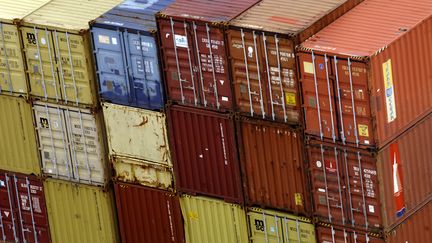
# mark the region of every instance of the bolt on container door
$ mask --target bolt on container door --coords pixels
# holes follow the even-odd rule
[[[110,243],[120,242],[117,230],[117,225],[113,203],[114,201],[112,193],[103,191],[101,188],[51,179],[48,179],[44,181],[45,195],[50,226],[51,237],[53,242],[72,243],[80,242],[85,243],[103,242]]]
[[[42,181],[32,176],[27,176],[11,172],[1,171],[0,176],[0,211],[1,215],[0,220],[2,240],[10,242],[50,242],[50,238],[45,200]]]
[[[37,150],[38,149],[37,144],[36,135],[33,124],[31,105],[23,98],[0,95],[0,142],[0,165],[0,169],[19,172],[22,173],[40,175],[41,171]]]
[[[385,242],[378,234],[368,233],[347,228],[325,224],[321,225],[323,223],[318,223],[316,230],[317,231],[318,243],[383,243]]]
[[[88,110],[62,106],[39,102],[33,106],[36,123],[36,130],[39,140],[43,171],[46,174],[58,178],[90,184],[104,184],[106,180],[106,169],[104,153],[104,144],[100,127],[100,121],[98,115],[94,115]]]
[[[205,197],[191,196],[184,195],[180,197],[181,209],[184,221],[185,232],[186,238],[186,242],[193,243],[199,243],[203,242],[212,243],[228,242],[233,243],[240,243],[247,242],[248,240],[245,212],[239,205],[226,203],[222,201]]]
[[[168,141],[165,115],[163,113],[134,108],[107,103],[103,103],[103,108],[109,151],[109,155],[114,165],[116,178],[123,181],[144,184],[144,185],[160,187],[166,189],[172,187],[173,176],[172,175],[172,165]]]
[[[229,115],[187,107],[173,106],[168,110],[168,115],[170,134],[170,143],[173,153],[173,158],[175,169],[177,190],[195,194],[202,194],[222,198],[228,201],[241,202],[243,201],[241,186],[240,170],[237,158],[237,153],[235,143],[235,138],[234,123],[232,119]]]
[[[306,191],[304,169],[302,165],[303,161],[302,137],[298,130],[293,129],[288,126],[244,118],[238,123],[240,160],[242,168],[246,203],[250,205],[256,205],[264,207],[276,208],[298,213],[307,214],[309,207],[308,193]]]
[[[291,242],[314,243],[316,242],[314,225],[312,224],[310,219],[305,218],[270,210],[265,210],[258,208],[249,208],[248,210],[247,217],[249,229],[249,236],[250,242],[256,243],[265,242],[276,242],[287,243]]]

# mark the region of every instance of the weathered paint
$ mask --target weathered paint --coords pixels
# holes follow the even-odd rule
[[[316,230],[317,232],[317,242],[320,243],[384,243],[385,241],[380,237],[383,237],[379,234],[370,233],[362,231],[354,230],[350,228],[327,224],[318,221]]]

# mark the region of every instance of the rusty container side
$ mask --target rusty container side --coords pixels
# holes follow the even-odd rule
[[[289,126],[245,118],[239,118],[241,119],[237,124],[238,129],[240,157],[242,171],[246,203],[251,206],[256,206],[280,209],[302,214],[308,214],[309,203],[303,164],[303,139],[300,131],[290,128]]]
[[[316,228],[318,243],[382,243],[386,242],[379,236],[381,235],[373,234],[361,231],[357,231],[352,229],[333,225],[317,223],[319,224]]]
[[[121,237],[123,242],[162,242],[170,243],[185,242],[183,226],[179,198],[172,193],[147,187],[140,186],[123,183],[115,183],[114,185],[118,219]]]
[[[240,172],[235,141],[235,133],[234,122],[230,115],[223,114],[194,108],[177,106],[171,106],[168,110],[168,117],[170,144],[172,151],[177,189],[180,191],[195,194],[202,194],[222,198],[228,201],[239,202],[243,201],[241,186]]]
[[[430,160],[432,153],[431,149],[432,145],[432,116],[428,116],[394,141],[388,146],[379,151],[378,156],[378,168],[381,190],[381,196],[383,199],[383,212],[384,224],[386,228],[390,227],[400,221],[402,216],[411,214],[412,211],[432,194],[432,177],[431,179],[432,164]]]

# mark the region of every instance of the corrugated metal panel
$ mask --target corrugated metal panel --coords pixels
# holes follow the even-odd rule
[[[238,205],[234,204],[229,204],[219,200],[212,199],[205,197],[192,197],[184,195],[180,199],[181,208],[184,220],[186,239],[187,243],[200,243],[204,242],[209,243],[218,243],[222,242],[239,243],[248,242],[246,219],[245,211]]]
[[[172,187],[172,165],[168,141],[165,115],[163,113],[134,108],[106,103],[103,103],[103,109],[109,149],[109,155],[114,165],[116,178],[123,181],[135,182],[146,185],[167,188]]]
[[[26,16],[41,7],[45,4],[49,3],[52,0],[20,0],[14,1],[4,0],[0,0],[0,6],[3,6],[0,10],[0,19],[3,21],[11,21],[16,19],[20,19]]]
[[[307,192],[303,164],[302,133],[287,126],[256,120],[242,119],[238,124],[240,159],[244,178],[243,179],[246,203],[250,205],[255,205],[266,207],[277,208],[293,212],[306,214],[309,213],[309,196]]]
[[[312,192],[314,201],[314,215],[327,222],[331,223],[344,225],[348,227],[356,227],[358,229],[378,231],[382,227],[381,206],[376,161],[372,154],[358,149],[350,149],[332,144],[318,143],[314,143],[307,147],[309,158],[309,170],[311,181]]]
[[[72,243],[80,242],[85,243],[103,242],[110,243],[120,242],[118,235],[112,193],[110,192],[104,192],[101,188],[82,185],[51,179],[49,179],[44,182],[46,200],[52,240],[53,242]]]
[[[400,221],[402,216],[411,214],[418,206],[432,194],[432,177],[431,179],[432,164],[430,160],[432,153],[431,149],[432,145],[432,116],[429,116],[395,140],[390,146],[383,149],[378,153],[378,168],[381,190],[381,196],[383,199],[383,213],[384,223],[386,227],[390,227]],[[399,174],[400,182],[395,181],[395,173]],[[396,201],[402,196],[405,199],[400,202]],[[404,207],[404,211],[400,213],[401,207]],[[396,191],[395,192],[395,188],[400,188]]]
[[[179,200],[174,194],[164,191],[152,189],[147,187],[135,186],[123,183],[117,183],[114,185],[116,197],[118,218],[122,241],[130,243],[151,242],[166,243],[170,242],[177,243],[185,242],[183,224]]]
[[[378,235],[355,230],[338,226],[328,225],[322,225],[319,223],[316,229],[317,233],[318,243],[384,243],[385,241]]]
[[[32,112],[31,105],[26,102],[24,98],[17,98],[5,96],[0,96],[0,142],[0,168],[5,170],[14,171],[22,173],[40,175],[41,171],[37,151],[37,142],[35,132],[33,126]]]
[[[36,123],[36,130],[39,140],[43,171],[47,175],[68,180],[84,183],[102,185],[107,181],[107,169],[106,160],[104,152],[105,148],[105,143],[102,129],[101,128],[101,119],[100,114],[94,114],[89,110],[51,104],[48,103],[36,102],[33,107]]]
[[[172,17],[176,17],[182,19],[194,19],[199,21],[214,22],[224,22],[228,21],[237,16],[247,9],[252,6],[260,0],[241,0],[237,1],[221,0],[216,1],[194,0],[178,0],[160,13],[163,15],[167,15]]]
[[[288,243],[292,242],[311,243],[316,243],[315,232],[315,228],[310,219],[304,218],[269,210],[263,210],[259,208],[250,208],[247,214],[249,229],[249,239],[251,243],[272,242]]]
[[[28,176],[5,171],[0,171],[0,210],[1,214],[0,219],[2,241],[11,242],[27,242],[31,243],[36,242],[46,243],[50,242],[49,226],[42,181],[33,176]]]
[[[203,194],[223,198],[228,201],[243,202],[242,195],[240,173],[235,142],[235,138],[234,123],[230,115],[191,108],[176,106],[171,106],[168,111],[168,115],[170,134],[170,143],[172,150],[176,176],[176,185],[178,190],[183,192]]]

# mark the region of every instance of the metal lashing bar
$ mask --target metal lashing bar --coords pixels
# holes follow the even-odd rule
[[[265,115],[265,111],[263,101],[262,87],[261,78],[260,68],[258,54],[257,45],[257,41],[256,43],[257,36],[255,33],[255,31],[253,31],[254,48],[255,52],[256,62],[257,71],[258,81],[260,92],[260,104],[262,116],[263,120],[264,119],[266,114]]]
[[[52,59],[51,47],[50,43],[51,43],[48,32],[48,30],[49,29],[45,28],[45,36],[47,39],[47,44],[49,59],[50,61],[51,73],[53,80],[53,84],[55,91],[56,101],[58,101],[60,95],[58,94],[57,81],[54,69],[54,63]],[[60,61],[61,63],[61,60]]]
[[[68,54],[70,63],[71,72],[71,76],[73,83],[74,90],[76,101],[76,105],[80,104],[79,103],[79,99],[78,94],[77,85],[75,77],[73,61],[71,51],[70,41],[68,32],[66,32],[66,38],[68,50]]]
[[[338,65],[337,67],[338,61],[336,56],[334,56],[334,62],[336,78],[337,89],[337,93],[339,109],[340,118],[341,128],[341,132],[340,130],[342,142],[345,146],[346,140],[344,130],[343,115],[342,104],[340,94],[339,76],[338,71]]]
[[[253,103],[252,98],[250,81],[248,64],[246,50],[245,42],[244,37],[244,33],[242,28],[241,31],[241,35],[243,50],[244,58],[244,62],[245,66],[247,83],[248,89],[249,102],[250,108],[250,113],[252,117],[254,114]]]
[[[180,70],[179,61],[177,49],[175,37],[174,26],[174,22],[172,18],[170,18],[170,21],[172,34],[174,49],[176,61],[177,71],[179,82],[179,86],[181,94],[181,100],[183,104],[185,103],[185,99],[183,91],[182,81],[181,78],[181,74]]]
[[[44,97],[46,101],[48,98],[48,96],[46,88],[44,72],[42,60],[42,56],[41,55],[39,43],[38,31],[35,26],[33,29],[34,31],[36,42],[38,56],[39,62],[39,66],[41,73],[41,80],[42,86],[44,93]]]
[[[206,29],[208,42],[209,48],[208,46],[209,51],[212,68],[213,83],[214,87],[214,92],[217,108],[218,109],[220,108],[220,104],[219,100],[217,84],[216,75],[215,71],[214,58],[212,51],[212,46],[210,36],[210,29],[207,23],[206,24]]]
[[[331,127],[332,134],[332,138],[334,143],[336,140],[336,136],[334,126],[335,128],[334,123],[333,110],[332,99],[330,83],[329,77],[328,66],[328,59],[327,54],[324,55],[325,63],[326,76],[327,84],[327,88],[329,101],[329,105],[331,117],[331,123],[332,129]]]
[[[323,137],[323,133],[321,116],[320,103],[319,99],[318,86],[317,78],[316,74],[315,59],[316,58],[313,51],[312,52],[312,59],[314,78],[315,92],[317,109],[319,126],[320,134],[320,138],[322,141]]]

